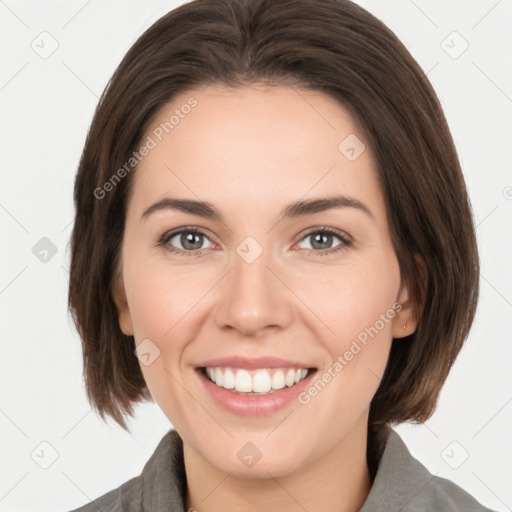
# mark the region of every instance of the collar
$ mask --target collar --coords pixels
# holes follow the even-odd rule
[[[186,476],[184,464],[183,442],[176,429],[171,429],[161,440],[141,472],[142,482],[141,510],[145,511],[172,512],[185,512]]]
[[[375,470],[372,488],[359,512],[391,512],[413,510],[424,510],[416,507],[415,499],[419,496],[422,490],[426,488],[431,480],[435,478],[422,464],[413,457],[397,432],[388,426],[386,426],[377,441],[374,453],[378,454],[378,459],[373,461]]]
[[[186,478],[183,451],[183,440],[175,429],[171,429],[160,441],[153,454],[147,462],[141,474],[141,494],[142,510],[160,511],[185,512]],[[371,437],[375,442],[368,444],[368,460],[374,482],[370,492],[360,512],[369,512],[373,510],[384,510],[383,496],[391,498],[390,493],[394,492],[394,486],[390,484],[389,480],[402,465],[403,460],[411,457],[405,445],[398,435],[388,427],[384,427],[379,432],[375,431]]]
[[[359,512],[430,511],[439,507],[444,510],[487,511],[478,502],[462,489],[451,482],[433,475],[417,460],[411,455],[407,447],[398,434],[386,424],[381,430],[380,435],[373,437],[372,452],[368,454],[370,471],[375,473],[371,490]],[[135,508],[130,507],[120,509],[125,511],[185,512],[186,478],[183,453],[183,442],[176,429],[171,429],[161,440],[151,457],[145,465],[138,481],[139,485],[125,487],[126,494],[120,492],[123,503],[138,504]],[[133,499],[135,492],[141,499],[132,501],[128,495]],[[459,509],[456,503],[464,507]]]

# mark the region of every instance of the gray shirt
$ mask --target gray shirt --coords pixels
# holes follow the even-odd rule
[[[359,512],[493,512],[476,501],[471,495],[449,480],[432,475],[422,464],[411,455],[401,438],[394,430],[390,429],[385,443],[379,451],[382,454],[377,462],[376,473],[371,490]],[[145,465],[140,475],[129,480],[120,486],[89,503],[71,512],[185,512],[186,475],[184,465],[182,440],[175,429],[171,429],[162,439]]]

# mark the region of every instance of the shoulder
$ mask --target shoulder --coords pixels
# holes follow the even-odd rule
[[[160,510],[164,502],[169,510],[182,510],[183,503],[182,499],[184,487],[186,482],[183,460],[183,454],[182,441],[176,430],[171,429],[161,440],[139,475],[127,481],[118,487],[80,507],[68,512],[135,512]]]
[[[441,510],[445,512],[494,512],[482,505],[466,491],[451,481],[431,474],[426,467],[411,455],[407,447],[396,431],[389,429],[387,440],[380,459],[372,488],[360,512],[383,511],[395,512],[399,509],[403,512],[430,512],[434,510]]]
[[[431,506],[440,507],[447,512],[493,512],[492,510],[482,505],[466,491],[454,483],[444,478],[432,476],[430,481],[425,487],[424,492],[419,493],[413,507],[410,508],[411,511],[415,510],[422,511],[432,510]]]

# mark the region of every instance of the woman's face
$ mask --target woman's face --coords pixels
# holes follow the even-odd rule
[[[385,369],[392,339],[412,333],[415,326],[405,288],[401,290],[400,271],[391,241],[383,197],[376,180],[371,150],[344,108],[322,93],[285,87],[247,86],[235,89],[211,86],[179,95],[161,111],[142,140],[148,149],[134,174],[122,246],[121,281],[115,292],[123,331],[135,337],[141,369],[153,397],[183,438],[189,450],[222,471],[256,477],[285,475],[365,436],[369,407]],[[332,204],[318,200],[337,197]],[[247,395],[254,388],[263,394]]]

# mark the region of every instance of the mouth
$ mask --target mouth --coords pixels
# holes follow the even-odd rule
[[[220,407],[226,411],[239,417],[258,417],[272,415],[287,406],[297,403],[299,395],[310,385],[313,377],[318,370],[314,367],[306,368],[300,366],[294,367],[256,368],[241,368],[233,366],[202,366],[196,368],[196,373],[201,381],[208,396]]]
[[[203,377],[216,386],[237,395],[256,396],[270,395],[278,392],[284,389],[293,387],[305,380],[317,370],[316,368],[287,367],[267,368],[257,368],[251,369],[228,366],[207,366],[198,368],[198,370]]]
[[[283,408],[296,402],[298,397],[311,383],[314,374],[318,371],[318,367],[313,367],[302,361],[270,357],[249,358],[241,356],[233,356],[202,361],[195,368],[196,372],[208,397],[219,407],[237,416],[250,417],[265,416],[273,414]]]

